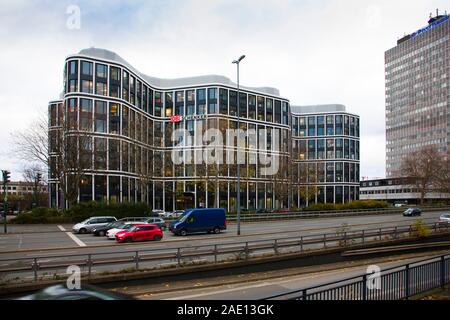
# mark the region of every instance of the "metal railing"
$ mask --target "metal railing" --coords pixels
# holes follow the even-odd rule
[[[450,282],[450,255],[444,255],[403,265],[386,269],[382,271],[378,278],[368,274],[363,274],[353,277],[311,287],[280,294],[265,298],[264,300],[400,300],[409,298],[439,287],[443,287]]]
[[[30,274],[34,281],[39,281],[39,272],[54,270],[64,271],[68,266],[75,265],[85,269],[81,270],[89,279],[96,268],[108,267],[109,272],[113,266],[122,266],[118,271],[126,269],[125,266],[136,270],[161,268],[165,266],[178,267],[208,262],[215,263],[245,260],[270,255],[278,255],[292,253],[302,253],[306,251],[329,249],[386,240],[415,236],[416,230],[413,225],[358,230],[339,230],[333,233],[303,235],[264,239],[230,242],[193,246],[183,246],[168,248],[156,248],[141,250],[132,249],[120,251],[113,250],[109,252],[69,254],[62,255],[33,256],[16,258],[0,259],[0,284],[2,276],[12,277],[16,274],[22,277]],[[425,225],[436,233],[450,231],[450,224],[430,223]],[[208,260],[204,260],[205,256]]]
[[[332,217],[347,216],[355,214],[355,215],[372,214],[386,214],[403,213],[407,208],[386,208],[382,209],[356,209],[348,210],[326,211],[302,211],[296,212],[274,213],[262,213],[258,214],[254,213],[241,214],[241,221],[253,221],[276,220],[283,220],[303,218]],[[422,210],[428,212],[437,211],[446,211],[450,210],[450,207],[426,207]],[[230,221],[234,221],[237,219],[235,215],[228,215],[226,219]]]

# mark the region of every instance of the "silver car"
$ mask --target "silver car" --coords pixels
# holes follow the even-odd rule
[[[440,222],[442,223],[446,223],[450,224],[450,214],[448,213],[441,215],[440,218]]]
[[[104,226],[112,222],[116,221],[118,220],[114,217],[109,216],[106,216],[102,217],[92,217],[84,221],[73,226],[73,232],[82,234],[86,233],[90,233],[96,228]]]

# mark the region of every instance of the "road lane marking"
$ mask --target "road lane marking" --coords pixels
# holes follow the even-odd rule
[[[72,233],[70,232],[66,232],[67,235],[77,244],[81,247],[86,247],[87,245]]]
[[[267,286],[272,284],[266,282],[256,285],[253,285],[241,287],[238,289],[235,288],[222,290],[215,291],[214,294],[218,294],[230,292],[238,290],[242,290],[261,287]],[[199,297],[207,295],[209,295],[212,293],[200,293],[202,294],[198,294],[183,296],[181,296],[173,298],[165,299],[168,300],[184,300]]]
[[[56,226],[62,231],[64,232],[67,230],[61,225]]]

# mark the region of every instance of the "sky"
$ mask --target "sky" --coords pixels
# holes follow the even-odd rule
[[[425,26],[431,12],[450,10],[447,0],[209,0],[135,0],[131,1],[111,0],[61,0],[1,0],[0,7],[0,168],[11,170],[13,179],[20,179],[24,163],[16,159],[13,150],[12,133],[25,129],[39,116],[45,115],[49,101],[58,99],[62,90],[64,61],[67,56],[89,47],[103,48],[116,52],[140,71],[150,76],[172,78],[210,74],[220,74],[235,80],[235,66],[230,63],[244,53],[247,57],[241,64],[241,84],[245,86],[271,86],[279,89],[282,96],[289,99],[292,105],[345,104],[348,112],[359,114],[361,118],[361,176],[370,178],[385,177],[385,119],[384,52],[394,46],[399,38]],[[80,28],[71,28],[69,8],[75,5],[80,9]]]

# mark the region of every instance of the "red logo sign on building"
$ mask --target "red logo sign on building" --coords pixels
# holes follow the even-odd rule
[[[177,123],[182,121],[182,116],[178,115],[173,115],[172,117],[171,115],[170,121],[173,123]]]

